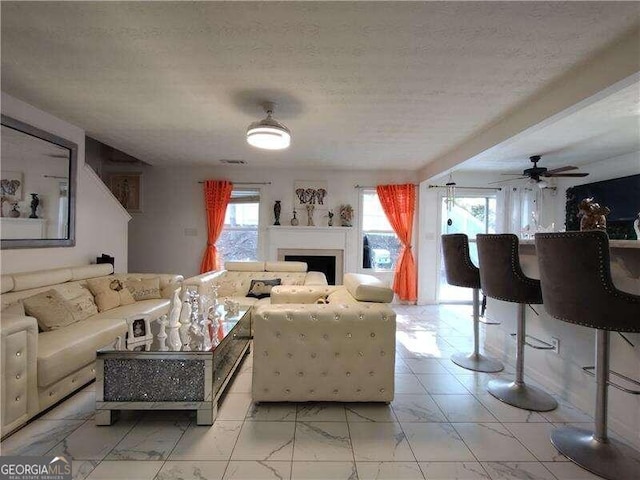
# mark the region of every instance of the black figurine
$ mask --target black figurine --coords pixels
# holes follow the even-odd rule
[[[40,202],[39,198],[37,193],[30,193],[30,194],[32,198],[30,205],[31,211],[29,218],[37,219],[38,217],[36,213],[38,207]]]
[[[280,224],[281,206],[281,201],[277,200],[279,201],[275,201],[274,208],[274,213],[275,221],[274,225],[278,226],[282,224]]]

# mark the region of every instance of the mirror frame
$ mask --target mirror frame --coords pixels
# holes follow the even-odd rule
[[[71,247],[75,246],[76,221],[76,185],[77,167],[78,145],[68,140],[23,122],[2,114],[1,117],[1,125],[10,128],[68,149],[70,152],[69,167],[68,171],[69,177],[68,193],[69,197],[68,232],[68,238],[64,239],[0,239],[0,246],[1,250],[10,249],[35,248],[64,247]]]

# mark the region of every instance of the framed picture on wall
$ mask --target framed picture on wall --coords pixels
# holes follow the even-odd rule
[[[15,202],[23,200],[23,172],[13,171],[7,171],[3,170],[0,174],[1,189],[4,200],[11,202]]]
[[[142,212],[142,173],[138,172],[123,172],[117,173],[107,173],[107,184],[113,194],[127,211],[135,213]]]
[[[316,210],[325,210],[329,208],[329,197],[327,187],[327,181],[294,181],[294,202],[293,204],[295,209],[303,210],[308,205],[313,205]]]

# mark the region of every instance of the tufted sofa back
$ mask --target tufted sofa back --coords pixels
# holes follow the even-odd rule
[[[0,281],[2,288],[2,295],[0,295],[0,303],[2,308],[38,293],[52,289],[56,290],[67,300],[83,293],[87,279],[105,276],[113,273],[113,266],[109,264],[100,264],[29,272],[3,275]],[[174,289],[181,284],[183,277],[179,275],[165,274],[118,273],[113,277],[123,280],[159,277],[161,291],[163,298],[169,298]]]
[[[396,313],[385,304],[364,304],[320,305],[285,304],[260,306],[253,312],[254,342],[254,354],[252,395],[253,401],[323,401],[360,402],[368,401],[389,402],[394,398],[394,381]]]

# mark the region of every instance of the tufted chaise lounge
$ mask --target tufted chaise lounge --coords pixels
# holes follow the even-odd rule
[[[363,275],[345,274],[345,286],[273,287],[271,305],[261,305],[254,310],[252,318],[254,331],[254,354],[252,396],[254,402],[289,401],[391,402],[394,396],[396,314],[386,303],[393,299],[393,292],[374,277]],[[315,304],[320,297],[327,297],[328,304]]]

